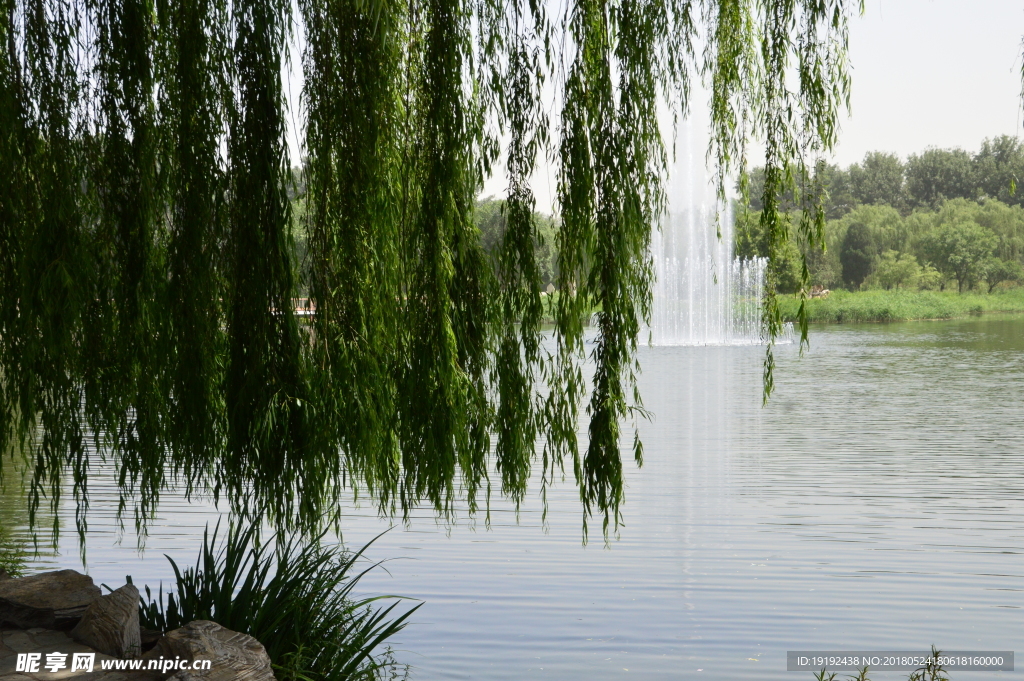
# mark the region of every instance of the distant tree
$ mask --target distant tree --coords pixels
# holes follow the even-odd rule
[[[925,237],[923,248],[939,271],[958,280],[958,292],[963,292],[965,287],[970,288],[983,276],[985,263],[989,260],[999,240],[992,231],[972,221],[961,220],[943,224],[935,231]]]
[[[1000,240],[996,250],[996,256],[1002,259],[1019,261],[1024,260],[1024,208],[1020,205],[1008,205],[996,199],[989,199],[978,206],[973,219],[983,226],[993,231]]]
[[[937,229],[943,225],[966,221],[981,224],[981,215],[982,205],[977,202],[964,199],[952,199],[946,201],[939,206],[937,210],[931,213],[933,229]],[[981,225],[987,228],[989,225]]]
[[[850,224],[857,222],[865,223],[869,228],[878,253],[891,249],[900,252],[906,251],[910,240],[904,219],[893,207],[886,205],[863,205],[856,208],[844,217],[844,221]]]
[[[747,181],[747,202],[745,206],[746,210],[759,214],[763,209],[763,196],[765,180],[764,168],[759,166],[751,169]],[[796,209],[797,205],[792,190],[788,189],[779,197],[779,211],[790,212]],[[736,189],[738,193],[741,188],[737,182]]]
[[[911,253],[899,253],[893,250],[886,250],[882,254],[875,271],[869,276],[869,281],[887,290],[905,288],[914,288],[922,271],[916,259]]]
[[[843,283],[841,263],[839,259],[839,249],[828,247],[824,250],[820,247],[806,248],[802,249],[805,255],[810,277],[810,283],[830,289],[841,287]]]
[[[917,280],[917,287],[922,290],[940,290],[944,288],[946,277],[933,266],[931,264],[927,264],[922,267]]]
[[[983,141],[980,151],[975,157],[979,189],[984,195],[1011,205],[1020,205],[1024,204],[1024,178],[1024,144],[1017,138],[1006,135]]]
[[[931,148],[918,155],[910,155],[906,165],[906,191],[909,202],[912,207],[936,208],[947,199],[956,198],[976,199],[979,192],[975,160],[963,149],[943,149]]]
[[[852,165],[849,169],[849,179],[853,197],[858,203],[870,205],[885,204],[901,211],[907,206],[903,163],[896,154],[874,151],[867,153],[862,163]]]
[[[918,260],[924,264],[929,258],[920,252],[920,245],[924,236],[934,230],[939,223],[937,219],[937,212],[923,209],[918,209],[903,219],[903,233],[906,238],[906,247],[897,250],[903,251],[911,250],[918,256]]]
[[[749,211],[754,212],[760,212],[763,208],[764,167],[758,166],[751,169],[747,179],[745,208]],[[742,190],[738,182],[735,188],[738,193]]]
[[[895,209],[886,205],[863,205],[856,208],[839,221],[840,225],[835,229],[843,235],[839,247],[839,259],[842,266],[843,280],[851,289],[857,289],[872,271],[877,263],[879,255],[886,250],[905,251],[909,242],[903,219]]]
[[[474,214],[475,223],[480,232],[480,243],[484,250],[493,258],[497,258],[497,251],[503,239],[507,226],[505,201],[488,197],[477,202]],[[551,217],[535,212],[533,217],[537,230],[537,237],[534,241],[534,255],[537,265],[541,288],[557,280],[557,272],[555,240],[557,228],[554,221]]]
[[[760,224],[760,212],[752,210],[739,210],[736,215],[734,229],[734,253],[735,257],[746,259],[761,257],[767,248],[766,238]],[[786,225],[789,226],[789,216],[785,215]]]
[[[500,242],[505,229],[505,220],[502,214],[503,201],[494,199],[491,195],[477,202],[474,213],[474,221],[480,233],[480,244],[486,252],[492,253]]]
[[[991,293],[996,286],[1004,282],[1013,282],[1018,283],[1024,280],[1024,268],[1021,263],[1014,260],[1006,260],[994,257],[985,262],[982,269],[982,275],[988,286],[989,293]]]
[[[857,221],[853,223],[848,227],[840,255],[844,281],[850,289],[854,290],[858,289],[871,272],[875,264],[878,254],[877,247],[871,233],[870,227],[866,223]]]
[[[859,204],[859,200],[853,195],[849,171],[833,164],[821,163],[816,166],[813,176],[798,184],[811,196],[820,188],[825,192],[824,209],[826,220],[839,219]],[[763,209],[764,167],[755,167],[749,172],[747,188],[748,200],[746,207],[748,211],[759,212]],[[780,211],[793,212],[802,208],[791,190],[787,190],[779,198]],[[736,190],[741,189],[737,183]]]
[[[734,255],[740,258],[756,258],[767,257],[768,247],[767,236],[762,228],[760,212],[742,211],[736,217]],[[778,259],[774,266],[777,278],[777,289],[783,293],[794,293],[800,290],[802,277],[802,255],[800,249],[793,240],[794,232],[792,228],[790,214],[784,214],[785,227],[791,236],[779,251]]]
[[[841,218],[855,208],[858,202],[854,195],[849,172],[836,165],[823,164],[818,167],[816,180],[821,183],[827,193],[827,199],[825,203],[826,219],[831,220]]]

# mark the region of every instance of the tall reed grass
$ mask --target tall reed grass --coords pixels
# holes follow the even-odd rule
[[[372,541],[357,552],[323,544],[324,534],[305,542],[295,535],[275,534],[270,541],[261,541],[259,526],[231,527],[223,543],[218,542],[218,528],[204,534],[203,547],[194,567],[181,568],[168,556],[175,575],[176,588],[164,596],[162,584],[155,597],[147,585],[140,609],[140,621],[145,627],[166,632],[198,619],[214,621],[231,630],[250,634],[264,645],[280,681],[374,681],[407,677],[408,667],[397,663],[387,642],[407,625],[409,618],[423,603],[401,611],[397,609],[404,599],[395,596],[355,597],[354,590],[361,578],[380,563],[362,567],[361,559]]]

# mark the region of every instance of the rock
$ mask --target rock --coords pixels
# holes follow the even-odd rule
[[[79,669],[72,672],[72,661],[76,654],[97,654],[94,650],[78,643],[69,638],[67,632],[33,628],[26,630],[16,630],[0,632],[0,681],[16,681],[15,671],[18,654],[38,654],[38,668],[34,671],[26,671],[22,676],[30,681],[112,681],[101,670],[100,659],[109,659],[102,655],[96,655],[95,674]],[[63,653],[68,656],[64,661],[65,667],[55,672],[45,669],[47,655],[55,652]],[[155,679],[149,680],[138,679],[138,681],[160,681]]]
[[[191,661],[204,660],[210,661],[209,669],[171,669],[163,672],[175,681],[275,681],[270,660],[263,646],[251,636],[229,630],[214,622],[198,620],[164,635],[152,650],[144,655],[144,659],[185,660]]]
[[[97,599],[88,606],[78,624],[71,632],[72,638],[104,654],[123,659],[132,659],[141,655],[141,635],[139,621],[139,592],[133,584],[127,584],[107,595]]]
[[[23,629],[35,627],[64,630],[72,628],[81,618],[88,606],[102,595],[100,589],[94,585],[92,578],[72,570],[60,570],[17,579],[0,580],[0,627],[5,624]]]
[[[141,647],[143,652],[147,652],[152,649],[163,635],[161,631],[152,630],[144,628],[140,628],[140,633]]]
[[[4,568],[0,567],[0,581],[10,579],[12,579]]]

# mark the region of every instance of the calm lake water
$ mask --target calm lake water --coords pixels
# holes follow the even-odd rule
[[[647,459],[640,470],[630,462],[624,528],[607,546],[596,536],[584,547],[575,487],[566,483],[549,493],[548,527],[543,529],[536,494],[518,517],[497,503],[488,529],[481,518],[443,527],[425,512],[382,537],[369,552],[372,559],[394,559],[364,583],[364,591],[401,594],[427,601],[395,644],[400,659],[413,665],[413,679],[811,679],[810,673],[786,672],[786,650],[920,649],[1024,650],[1024,318],[988,318],[958,321],[814,328],[811,350],[799,359],[795,345],[778,348],[777,392],[767,408],[760,407],[762,347],[642,348],[642,395],[656,418],[642,429]],[[118,547],[112,487],[93,490],[87,567],[97,581],[119,586],[127,573],[153,586],[171,576],[162,554],[193,562],[203,526],[217,515],[210,507],[167,497],[141,557],[130,531]],[[352,507],[344,538],[358,545],[390,526],[369,507]],[[81,568],[71,509],[67,509],[60,556],[38,558],[38,563]],[[952,679],[990,679],[1011,673],[955,672]],[[907,672],[883,672],[874,679],[906,679]]]

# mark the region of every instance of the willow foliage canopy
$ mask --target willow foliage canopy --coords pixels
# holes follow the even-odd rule
[[[586,518],[617,522],[623,496],[621,430],[643,413],[635,382],[638,333],[650,310],[652,269],[647,246],[663,209],[672,131],[659,128],[659,110],[684,115],[695,83],[711,92],[712,143],[708,153],[723,197],[727,178],[743,170],[748,139],[761,139],[766,149],[763,222],[774,248],[787,242],[776,198],[798,187],[813,204],[814,187],[801,182],[816,154],[832,147],[849,86],[845,58],[850,0],[570,0],[559,13],[537,0],[254,0],[3,0],[0,33],[0,452],[26,451],[35,465],[31,504],[56,503],[70,480],[84,531],[90,473],[101,459],[118,470],[123,510],[143,525],[168,487],[226,499],[235,512],[306,530],[337,519],[340,497],[359,489],[391,514],[425,502],[445,516],[461,501],[476,509],[496,489],[518,503],[538,465],[545,485],[571,464]],[[531,177],[542,153],[558,168],[558,289],[553,337],[544,337]],[[494,162],[507,167],[506,229],[495,259],[483,253],[473,219],[475,198]],[[294,263],[287,129],[292,118],[302,127],[308,261]],[[302,102],[288,102],[282,82],[291,59],[304,73]],[[309,292],[316,315],[299,319],[291,301],[300,287]],[[765,335],[774,339],[780,319],[773,294],[766,297]],[[808,210],[802,228],[813,243],[820,238],[821,213]],[[596,310],[596,342],[584,344],[584,322]]]

